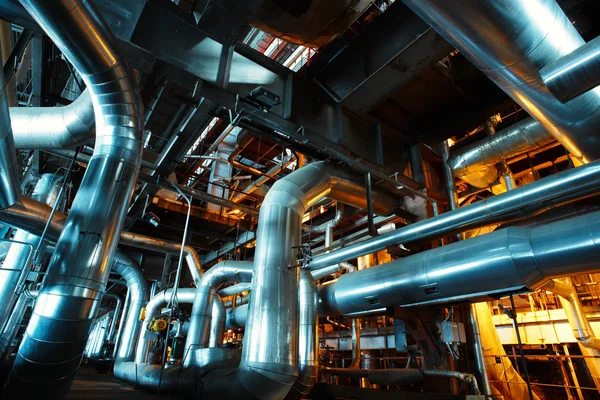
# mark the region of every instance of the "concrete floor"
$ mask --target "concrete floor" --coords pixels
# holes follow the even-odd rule
[[[132,385],[119,380],[112,375],[104,374],[96,372],[93,368],[85,368],[81,368],[70,390],[65,398],[68,399],[84,399],[131,400],[155,398],[156,399],[176,399],[170,396],[153,394],[140,389],[133,389]]]

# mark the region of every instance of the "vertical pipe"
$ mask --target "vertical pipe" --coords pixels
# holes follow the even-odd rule
[[[59,238],[31,319],[5,389],[5,397],[10,398],[37,397],[60,398],[68,391],[78,370],[94,318],[105,290],[112,263],[141,161],[143,130],[143,106],[137,85],[128,67],[121,57],[117,40],[92,4],[82,0],[58,0],[50,2],[39,0],[20,0],[23,5],[81,75],[92,97],[96,122],[96,138],[94,152]]]
[[[515,331],[516,336],[519,349],[520,357],[527,384],[527,388],[530,400],[534,400],[528,369],[521,338],[520,332],[518,327],[516,307],[515,306],[513,295],[509,295],[511,307],[511,317]]]

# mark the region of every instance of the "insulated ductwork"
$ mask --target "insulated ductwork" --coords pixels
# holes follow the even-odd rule
[[[226,324],[226,310],[224,306],[223,302],[219,296],[215,294],[213,301],[212,314],[210,328],[208,347],[213,348],[220,348],[223,341]]]
[[[299,311],[299,342],[298,365],[299,377],[293,385],[287,397],[290,399],[303,399],[309,394],[317,380],[319,364],[318,359],[318,317],[317,313],[318,301],[318,294],[317,285],[315,280],[308,270],[302,269],[300,272],[298,305]]]
[[[0,310],[0,327],[4,327],[10,316],[19,295],[16,290],[21,278],[23,268],[32,261],[34,256],[44,256],[43,248],[38,255],[34,254],[38,246],[40,237],[25,230],[18,230],[13,239],[17,242],[29,243],[25,245],[13,243],[0,269],[0,304],[4,305]],[[54,206],[63,179],[62,175],[52,174],[44,174],[39,180],[36,185],[32,196],[34,200],[46,202],[50,208]]]
[[[483,226],[493,221],[497,223],[502,219],[522,218],[527,214],[531,214],[552,208],[564,203],[565,197],[572,201],[574,196],[588,197],[591,193],[597,193],[600,188],[600,162],[598,161],[580,167],[549,176],[532,183],[507,192],[437,216],[414,223],[378,237],[355,244],[333,252],[317,256],[309,263],[308,268],[313,269],[318,269],[384,249],[389,245],[405,244],[417,240],[431,240]]]
[[[90,93],[86,90],[71,104],[64,107],[10,107],[10,115],[16,149],[43,149],[72,148],[93,141],[95,136],[94,126],[95,122],[94,110]]]
[[[41,235],[49,218],[52,209],[48,205],[27,197],[22,196],[19,201],[9,208],[4,210],[0,210],[0,221],[15,227],[29,232],[36,235]],[[121,232],[119,243],[125,245],[145,250],[179,256],[181,251],[181,244],[154,238],[129,232]],[[199,256],[193,247],[189,246],[184,246],[184,258],[188,266],[188,269],[195,284],[199,283],[202,273],[202,268]],[[56,211],[48,228],[47,235],[48,240],[56,242],[60,236],[68,216]]]
[[[197,287],[190,322],[190,328],[187,336],[185,348],[187,353],[193,348],[204,348],[209,347],[210,330],[213,313],[214,300],[221,285],[230,282],[249,282],[252,278],[253,268],[251,262],[228,261],[223,261],[209,269],[202,277]],[[193,365],[193,360],[190,356],[183,365],[187,367]]]
[[[5,398],[61,398],[69,388],[79,366],[92,324],[104,292],[118,240],[141,161],[143,129],[143,107],[136,83],[127,67],[120,58],[117,43],[110,30],[90,3],[74,0],[43,1],[39,0],[21,0],[22,4],[75,67],[88,87],[94,107],[96,126],[95,150],[72,206],[49,266],[44,286],[41,290],[32,316],[5,389]]]
[[[597,269],[597,255],[600,248],[600,211],[590,214],[533,228],[513,227],[427,251],[386,264],[342,276],[334,283],[324,287],[320,294],[322,312],[327,315],[338,313],[350,315],[383,309],[399,305],[404,307],[470,300],[479,301],[536,289],[553,277],[572,275],[589,272]]]
[[[112,269],[121,275],[127,284],[128,292],[128,305],[125,306],[123,312],[128,310],[124,326],[121,329],[117,354],[116,362],[133,360],[135,353],[135,348],[136,340],[139,336],[142,325],[139,319],[140,313],[142,309],[149,301],[149,285],[138,265],[128,257],[118,251],[115,257]]]
[[[567,55],[553,61],[540,70],[540,74],[549,91],[561,101],[566,102],[600,85],[600,36],[573,51]]]
[[[497,181],[499,174],[495,165],[507,159],[522,153],[539,148],[555,140],[553,136],[548,133],[541,124],[532,118],[527,118],[495,134],[451,153],[448,163],[455,176],[478,188],[485,188]]]
[[[8,106],[7,94],[3,77],[0,81],[0,209],[4,209],[11,206],[17,202],[21,193],[19,181],[20,177],[19,168],[17,162],[16,151],[12,132]]]
[[[363,175],[353,174],[332,164],[317,162],[303,167],[275,183],[266,196],[260,211],[248,321],[240,366],[235,374],[226,379],[219,370],[209,372],[203,380],[205,384],[202,394],[207,397],[216,396],[227,398],[282,398],[287,395],[298,374],[298,313],[298,263],[296,256],[301,234],[301,221],[305,211],[322,198],[327,197],[360,208],[366,208],[366,200]],[[396,198],[374,191],[374,211],[381,215],[390,215],[394,210]]]
[[[520,105],[577,158],[585,163],[600,157],[600,136],[596,128],[600,125],[600,93],[593,91],[584,94],[566,104],[562,103],[549,93],[540,76],[539,69],[585,44],[581,36],[555,0],[507,0],[503,1],[487,0],[448,1],[444,0],[403,0],[411,9],[433,27],[438,33],[452,44],[468,59]]]

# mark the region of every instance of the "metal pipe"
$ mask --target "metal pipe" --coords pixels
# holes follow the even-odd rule
[[[362,176],[324,162],[316,162],[297,170],[276,182],[267,194],[261,208],[257,231],[257,240],[248,321],[240,366],[235,374],[229,375],[230,379],[210,379],[217,371],[212,371],[205,374],[203,393],[206,397],[214,396],[237,397],[243,394],[260,398],[284,398],[297,378],[298,370],[298,349],[297,308],[298,280],[297,249],[300,244],[301,220],[306,210],[325,196],[363,209],[366,205]],[[393,212],[397,199],[374,190],[374,211],[383,216]],[[271,340],[265,341],[265,336]]]
[[[470,385],[471,393],[476,395],[480,394],[477,382],[473,375],[456,371],[427,369],[420,370],[415,368],[389,369],[359,369],[337,368],[322,368],[323,373],[335,376],[344,376],[354,378],[366,378],[373,384],[394,386],[392,385],[408,385],[422,382],[425,376],[445,377],[459,380]]]
[[[483,343],[480,331],[476,305],[471,303],[470,308],[470,324],[472,328],[474,341],[473,345],[476,371],[478,373],[482,389],[484,395],[492,396],[492,391],[486,366],[483,347]]]
[[[224,284],[230,282],[247,282],[252,279],[253,267],[251,262],[237,261],[223,261],[209,269],[202,277],[197,287],[192,309],[192,314],[190,318],[190,328],[186,339],[185,348],[187,352],[194,348],[204,348],[209,347],[210,330],[211,322],[213,315],[213,304],[218,289]],[[193,357],[187,357],[184,363],[184,367],[188,367],[194,364]]]
[[[85,90],[73,103],[63,107],[11,107],[9,111],[16,149],[64,149],[77,147],[92,142],[95,137],[95,120],[93,104],[89,90]]]
[[[33,199],[22,196],[19,201],[11,208],[4,210],[0,210],[0,220],[19,229],[25,230],[33,234],[40,235],[43,231],[52,209],[47,205]],[[180,254],[181,248],[181,244],[129,232],[121,232],[119,243],[125,245],[141,249],[174,255]],[[184,257],[188,266],[189,271],[195,284],[199,283],[202,273],[202,268],[200,258],[194,248],[190,246],[184,246]],[[67,216],[57,211],[52,220],[47,233],[48,239],[55,242],[58,240],[64,227]]]
[[[540,71],[541,78],[548,89],[554,96],[562,102],[566,103],[576,97],[593,89],[600,84],[600,36],[582,45],[574,50],[570,53],[552,61],[543,67]]]
[[[140,165],[143,145],[143,106],[137,85],[128,68],[121,59],[118,44],[112,33],[99,14],[90,3],[77,0],[61,0],[50,2],[38,0],[22,0],[21,3],[79,72],[87,86],[93,101],[96,124],[95,150],[72,206],[48,269],[45,284],[41,291],[5,389],[6,398],[39,397],[61,397],[70,387],[78,368],[96,312],[104,292],[112,261]]]
[[[29,244],[28,246],[17,244],[13,244],[10,248],[4,261],[0,269],[0,302],[3,306],[0,310],[0,327],[4,327],[6,323],[9,319],[14,306],[22,289],[21,281],[24,281],[28,274],[26,273],[29,269],[28,264],[33,261],[35,252],[41,239],[37,236],[24,230],[18,230],[13,240]],[[54,207],[59,189],[58,183],[62,180],[62,176],[57,174],[44,174],[38,181],[31,196],[38,201],[46,202],[50,207]],[[22,272],[11,271],[13,270],[21,270]]]
[[[213,348],[220,348],[223,341],[226,323],[226,310],[224,306],[223,302],[220,297],[216,295],[213,300],[212,314],[210,326],[210,331],[209,338],[208,347]]]
[[[118,252],[115,256],[112,269],[123,277],[127,283],[128,293],[128,298],[124,310],[128,309],[126,316],[126,320],[121,319],[121,328],[120,341],[117,352],[116,361],[118,365],[119,362],[132,360],[135,355],[135,341],[139,335],[142,328],[141,322],[139,318],[141,310],[148,301],[149,297],[149,285],[140,268],[135,262],[122,253]]]
[[[4,209],[10,207],[18,201],[20,194],[20,175],[19,166],[17,162],[16,151],[11,125],[8,106],[7,93],[5,86],[4,78],[0,79],[0,176],[0,209]]]
[[[551,62],[573,51],[586,43],[555,0],[507,0],[503,1],[487,0],[472,0],[457,2],[441,0],[402,0],[410,8],[484,73],[534,118],[542,124],[546,130],[565,146],[572,155],[584,163],[600,158],[600,146],[597,128],[600,123],[600,93],[593,91],[583,94],[567,104],[561,103],[547,90],[538,70]]]
[[[316,282],[308,270],[302,269],[300,273],[298,298],[299,316],[299,342],[298,365],[298,378],[290,390],[286,398],[293,399],[303,399],[310,393],[317,380],[319,364],[318,337],[318,317],[317,313],[318,301],[318,292]]]
[[[452,152],[448,160],[448,164],[455,176],[478,188],[484,188],[494,183],[498,178],[498,171],[495,165],[505,160],[546,145],[554,141],[554,137],[538,122],[532,118],[526,118],[486,138]]]
[[[388,245],[403,244],[417,240],[432,240],[455,233],[483,226],[491,219],[508,215],[512,212],[517,212],[521,214],[538,210],[536,204],[543,208],[547,206],[545,202],[560,198],[567,195],[576,197],[580,193],[598,192],[600,180],[600,160],[580,167],[555,174],[510,191],[434,217],[414,223],[391,232],[333,252],[314,257],[307,268],[317,269],[385,249]]]
[[[600,211],[589,214],[536,227],[511,227],[488,234],[427,251],[385,264],[341,276],[332,284],[320,288],[321,314],[329,315],[339,313],[350,316],[355,314],[384,309],[391,306],[411,306],[461,301],[480,301],[513,293],[525,292],[536,289],[552,277],[578,274],[593,270],[597,264],[595,258],[600,245]]]
[[[107,297],[112,298],[116,300],[116,304],[113,316],[111,320],[111,322],[107,335],[107,340],[112,343],[114,335],[117,320],[121,311],[122,304],[122,300],[121,297],[115,294],[106,293],[103,297]]]
[[[242,293],[251,289],[251,283],[249,282],[243,282],[221,289],[217,292],[220,297],[227,297],[235,295]]]
[[[247,322],[248,304],[244,304],[236,307],[231,308],[227,309],[226,314],[226,329],[241,329],[245,327]]]
[[[128,289],[126,295],[123,310],[120,319],[119,323],[119,327],[116,334],[115,340],[115,344],[112,356],[113,356],[113,365],[117,356],[117,352],[120,346],[122,336],[124,329],[126,318],[128,317],[130,309],[131,295]]]

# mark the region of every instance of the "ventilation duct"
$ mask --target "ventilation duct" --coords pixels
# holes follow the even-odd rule
[[[21,0],[22,4],[75,67],[88,87],[94,106],[96,129],[95,149],[58,241],[46,275],[45,285],[41,290],[32,316],[5,388],[5,398],[61,398],[69,388],[79,366],[93,320],[104,292],[114,254],[141,160],[143,129],[143,107],[135,81],[119,56],[118,46],[110,30],[90,3],[73,0],[44,1],[38,0]]]
[[[0,209],[4,209],[10,207],[19,200],[20,192],[19,175],[20,177],[19,168],[17,162],[16,151],[11,126],[8,105],[7,94],[3,77],[0,81]]]
[[[409,257],[342,276],[335,283],[323,287],[320,294],[322,313],[328,315],[338,313],[349,315],[384,309],[395,306],[413,306],[470,300],[479,301],[501,297],[505,295],[537,289],[551,278],[588,272],[597,269],[597,255],[600,248],[600,211],[585,215],[541,226],[532,227],[512,227],[413,255]]]
[[[554,141],[554,137],[547,132],[541,124],[532,118],[527,118],[493,135],[451,153],[448,163],[455,176],[475,187],[480,188],[488,187],[498,179],[498,171],[495,165],[511,157],[536,149]]]
[[[94,110],[90,93],[87,89],[72,103],[63,107],[10,107],[10,116],[16,149],[43,149],[72,148],[93,141],[95,136],[94,126],[95,122]]]
[[[600,93],[592,91],[582,95],[566,104],[561,103],[547,89],[540,76],[539,69],[585,44],[582,38],[556,1],[540,0],[508,0],[504,1],[486,0],[470,0],[458,2],[442,0],[403,0],[413,11],[433,27],[437,32],[454,46],[468,59],[520,105],[577,158],[585,163],[600,157],[600,142],[597,128],[600,124]]]

